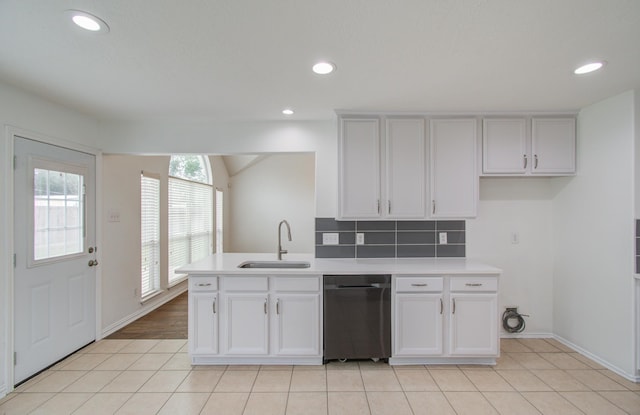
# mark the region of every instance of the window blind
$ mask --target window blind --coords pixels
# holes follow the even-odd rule
[[[175,274],[175,269],[186,264],[203,258],[212,253],[213,195],[213,189],[211,185],[170,177],[168,183],[168,207],[169,249],[169,284],[184,275]]]
[[[216,196],[216,207],[215,205],[216,213],[216,253],[223,253],[223,228],[224,230],[223,221],[224,216],[223,213],[223,208],[224,204],[223,197],[223,191],[218,189],[217,188],[215,192]]]
[[[142,172],[141,179],[141,289],[140,294],[142,298],[151,294],[160,289],[160,183],[159,176],[153,175],[149,173]]]

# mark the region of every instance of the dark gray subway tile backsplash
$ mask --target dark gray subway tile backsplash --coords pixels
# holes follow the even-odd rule
[[[466,236],[465,232],[466,224],[464,220],[456,220],[438,221],[434,220],[414,221],[338,221],[333,218],[316,218],[316,258],[362,258],[457,257],[466,257]],[[323,245],[323,233],[337,233],[339,245]],[[439,245],[439,235],[442,231],[447,233],[447,245]],[[362,233],[364,237],[364,245],[356,245],[356,233]]]

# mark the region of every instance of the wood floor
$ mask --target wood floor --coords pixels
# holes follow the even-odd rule
[[[187,339],[188,316],[188,293],[186,292],[148,314],[121,329],[107,337],[109,339]]]

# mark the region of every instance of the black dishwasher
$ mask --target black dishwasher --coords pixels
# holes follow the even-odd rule
[[[391,334],[390,313],[391,275],[324,275],[324,360],[342,359],[388,359],[391,354]]]

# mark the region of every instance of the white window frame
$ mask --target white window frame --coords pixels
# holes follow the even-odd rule
[[[159,174],[142,171],[140,184],[141,188],[140,194],[141,196],[141,208],[140,212],[141,218],[141,227],[140,240],[141,244],[140,259],[140,296],[142,303],[162,291],[161,284],[161,251],[160,247],[161,231],[161,221],[160,217],[161,201],[161,184],[160,182],[161,178]],[[151,255],[155,260],[155,264],[151,265],[152,270],[147,278],[149,281],[145,284],[145,263],[144,248],[147,231],[145,224],[149,224],[154,218],[148,219],[144,216],[147,210],[145,210],[144,199],[146,194],[146,190],[152,191],[155,189],[145,189],[145,179],[156,182],[157,190],[157,194],[153,195],[156,199],[151,201],[156,203],[155,232],[152,229],[150,233],[155,233],[154,237],[155,243],[153,249],[155,255]],[[144,290],[146,284],[151,288]]]

